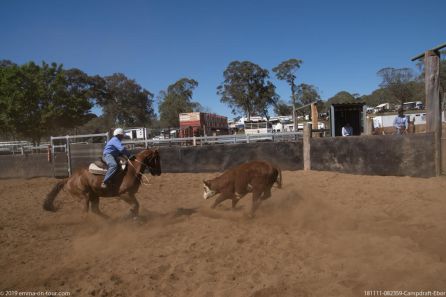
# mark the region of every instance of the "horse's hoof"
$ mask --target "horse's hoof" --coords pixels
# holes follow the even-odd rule
[[[132,222],[136,224],[141,225],[145,223],[146,223],[146,219],[142,217],[138,216],[134,216],[132,219]]]

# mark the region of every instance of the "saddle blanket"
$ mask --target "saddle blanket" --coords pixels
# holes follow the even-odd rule
[[[95,164],[96,163],[91,163],[89,166],[89,172],[90,172],[97,175],[106,175],[107,170],[106,168],[102,168]],[[121,164],[121,169],[124,170],[125,170],[126,166],[126,164]]]

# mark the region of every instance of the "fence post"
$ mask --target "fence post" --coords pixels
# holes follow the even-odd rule
[[[441,149],[441,131],[442,129],[441,122],[440,93],[439,73],[440,57],[438,52],[434,51],[426,51],[424,55],[425,75],[426,106],[426,132],[434,132],[434,138],[435,149],[434,153],[435,169],[436,176],[440,176],[440,163],[441,157],[440,153]]]
[[[367,116],[366,119],[366,125],[364,131],[365,129],[364,134],[367,135],[372,135],[373,127],[373,120],[372,118]]]
[[[69,137],[67,134],[66,139],[67,150],[68,166],[68,173],[70,177],[71,175],[71,160],[70,143]]]
[[[193,136],[193,146],[196,146],[196,136]]]
[[[312,124],[310,123],[305,123],[304,129],[303,142],[303,154],[304,170],[311,170],[311,148],[312,128]]]
[[[312,126],[316,128],[314,129],[319,129],[318,124],[318,114],[317,107],[316,103],[312,103],[314,104],[311,104],[311,110]],[[311,137],[319,137],[319,132],[317,132]]]

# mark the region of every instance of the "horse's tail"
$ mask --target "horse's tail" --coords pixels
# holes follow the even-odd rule
[[[54,206],[53,203],[58,194],[63,188],[68,181],[68,178],[67,178],[60,181],[58,182],[47,195],[45,200],[44,201],[43,205],[43,209],[47,211],[53,211],[53,212],[57,210]]]

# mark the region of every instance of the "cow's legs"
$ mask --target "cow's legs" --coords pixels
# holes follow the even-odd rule
[[[231,197],[227,194],[221,193],[215,200],[212,206],[210,207],[213,208],[214,208],[219,204],[225,200],[228,199],[233,198]]]
[[[236,196],[232,198],[232,208],[235,209],[236,205],[241,198],[241,197],[236,194]]]
[[[246,193],[244,194],[240,194],[236,192],[234,196],[232,198],[232,208],[235,208],[237,203],[246,195]]]
[[[129,212],[130,210],[129,217],[130,217],[134,218],[138,216],[139,212],[139,203],[133,193],[129,193],[129,194],[121,196],[121,199],[128,203],[131,206]]]
[[[267,198],[271,197],[271,187],[268,187],[263,193],[261,197],[262,200],[266,200]]]
[[[257,209],[262,201],[262,193],[257,191],[253,191],[252,198],[252,202],[251,217],[254,217],[254,214]]]

